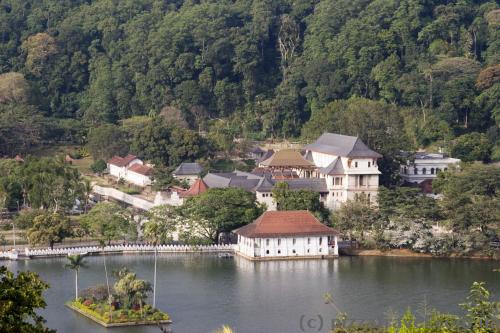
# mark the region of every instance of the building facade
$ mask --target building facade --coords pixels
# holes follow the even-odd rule
[[[130,154],[124,157],[115,156],[110,159],[107,164],[109,173],[110,175],[115,177],[118,179],[122,179],[130,183],[143,187],[151,185],[152,181],[151,178],[153,171],[152,167],[145,165],[143,161],[139,159],[134,155]]]
[[[328,190],[328,194],[326,200],[326,206],[332,209],[337,209],[348,200],[355,200],[363,196],[371,202],[375,204],[377,200],[380,173],[377,160],[383,156],[369,148],[357,137],[343,135],[330,133],[325,133],[313,143],[306,146],[306,159],[310,160],[317,167],[315,176],[319,178],[325,179]]]
[[[442,171],[446,171],[450,167],[458,165],[461,160],[459,159],[449,157],[445,154],[441,153],[434,153],[416,152],[413,160],[408,159],[406,163],[400,166],[400,175],[404,182],[419,184],[427,180],[432,180],[437,177],[437,174]]]
[[[308,211],[267,211],[252,223],[235,230],[234,231],[238,238],[237,253],[242,256],[252,260],[273,259],[314,258],[321,258],[334,256],[338,256],[338,233],[333,229],[321,223]]]

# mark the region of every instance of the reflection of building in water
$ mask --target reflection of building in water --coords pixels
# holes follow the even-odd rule
[[[339,261],[337,258],[326,260],[274,260],[262,261],[248,260],[237,255],[234,259],[238,270],[242,272],[252,272],[252,277],[255,278],[254,273],[282,273],[288,276],[296,272],[310,272],[316,274],[320,274],[320,272],[327,272],[337,274],[338,270]]]
[[[321,223],[313,214],[308,211],[266,211],[259,218],[252,223],[235,230],[234,233],[238,235],[238,240],[237,253],[247,258],[255,260],[266,259],[293,258],[321,258],[338,255],[337,232],[333,229]]]

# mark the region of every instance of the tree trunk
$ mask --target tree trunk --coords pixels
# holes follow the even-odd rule
[[[157,272],[157,248],[155,244],[154,266],[154,272],[153,291],[153,308],[156,308],[156,290]]]
[[[75,270],[75,300],[79,299],[78,298],[78,270]]]

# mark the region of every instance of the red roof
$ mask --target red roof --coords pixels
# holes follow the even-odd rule
[[[129,154],[127,156],[123,157],[118,156],[116,155],[111,158],[108,162],[108,164],[111,164],[119,167],[123,167],[126,166],[135,159],[137,159],[137,156]]]
[[[252,223],[235,230],[234,233],[249,238],[261,238],[283,236],[281,237],[304,236],[334,235],[338,234],[335,230],[321,223],[310,211],[301,210],[299,211],[266,211],[256,220]]]
[[[193,184],[188,190],[182,193],[181,194],[182,197],[189,197],[196,196],[208,190],[208,186],[207,185],[203,180],[199,178]]]
[[[152,175],[153,171],[154,170],[150,167],[145,165],[138,164],[139,163],[131,165],[128,170],[142,175],[148,176]]]

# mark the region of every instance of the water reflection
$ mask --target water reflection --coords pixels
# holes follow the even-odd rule
[[[457,304],[463,301],[469,287],[473,281],[485,281],[497,298],[500,291],[499,274],[491,271],[498,265],[490,261],[453,260],[439,259],[366,258],[346,257],[330,260],[301,260],[254,262],[238,257],[230,259],[219,258],[215,255],[161,254],[158,259],[158,282],[157,301],[160,308],[170,313],[174,321],[174,332],[202,333],[209,332],[225,323],[234,326],[238,333],[273,332],[300,332],[300,318],[321,315],[327,321],[335,317],[334,309],[324,304],[323,295],[327,292],[332,294],[337,305],[354,319],[383,321],[390,308],[401,314],[409,305],[417,309],[424,301],[444,311],[459,311]],[[74,273],[64,268],[65,258],[12,262],[4,262],[10,270],[35,270],[52,285],[46,296],[48,307],[44,312],[49,326],[57,329],[59,333],[108,332],[65,308],[63,303],[73,295]],[[107,256],[108,269],[112,271],[126,265],[141,278],[153,281],[153,255],[135,255],[131,256]],[[80,288],[105,282],[103,257],[89,257],[89,268],[80,271]],[[156,327],[142,327],[130,329],[113,329],[113,333],[146,332],[160,332]]]

